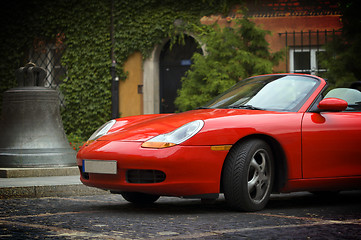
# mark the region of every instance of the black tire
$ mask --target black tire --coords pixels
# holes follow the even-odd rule
[[[236,145],[232,148],[225,161],[222,174],[222,180],[224,195],[228,205],[237,210],[248,211],[257,211],[263,209],[269,200],[272,189],[274,176],[274,171],[272,151],[268,144],[259,139],[252,139]]]
[[[135,192],[122,192],[121,194],[124,199],[129,202],[136,204],[149,204],[153,203],[159,199],[160,197],[159,195],[155,195],[143,193]]]

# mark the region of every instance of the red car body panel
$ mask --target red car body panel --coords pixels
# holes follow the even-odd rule
[[[335,113],[306,113],[303,122],[303,131],[302,135],[303,143],[303,178],[327,178],[338,177],[361,176],[361,116],[361,112],[339,112]]]
[[[160,195],[177,196],[188,196],[217,193],[221,192],[221,177],[223,164],[229,150],[212,151],[211,146],[226,145],[233,145],[246,138],[253,137],[262,137],[278,143],[285,157],[285,172],[281,172],[287,178],[285,183],[277,190],[285,192],[305,190],[361,188],[361,112],[344,112],[312,113],[307,111],[325,86],[326,82],[319,78],[320,83],[301,108],[296,112],[282,112],[236,109],[204,109],[175,114],[159,114],[136,116],[118,119],[107,135],[101,137],[78,152],[77,163],[81,169],[84,159],[93,160],[117,160],[117,174],[105,174],[89,173],[88,178],[81,177],[81,181],[86,185],[119,192],[141,192]],[[142,143],[160,134],[168,133],[194,120],[204,120],[204,127],[193,137],[178,145],[162,149],[142,148]],[[131,169],[157,170],[164,172],[166,176],[165,180],[159,183],[129,183],[126,178],[126,172]]]

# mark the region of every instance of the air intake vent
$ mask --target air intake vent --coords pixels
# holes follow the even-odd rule
[[[141,184],[148,183],[159,183],[164,181],[166,177],[165,173],[161,171],[155,170],[128,170],[127,173],[127,182],[132,183],[143,183]]]

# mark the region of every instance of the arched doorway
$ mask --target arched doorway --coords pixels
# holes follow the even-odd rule
[[[171,46],[170,40],[165,44],[160,53],[159,62],[159,87],[160,113],[173,113],[176,109],[174,103],[175,99],[177,96],[177,91],[181,86],[181,79],[189,69],[191,64],[191,58],[195,51],[196,52],[202,53],[202,51],[195,39],[189,36],[184,36],[184,43],[176,43]]]

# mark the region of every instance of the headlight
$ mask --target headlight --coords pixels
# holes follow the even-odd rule
[[[169,133],[159,135],[147,141],[142,144],[142,147],[147,148],[164,148],[173,146],[181,143],[187,140],[192,137],[200,131],[204,125],[204,122],[201,120],[198,120],[191,122],[184,125]]]
[[[102,136],[106,135],[111,128],[116,122],[117,121],[113,119],[104,124],[93,133],[90,137],[86,143],[87,145],[92,142],[101,137]]]

